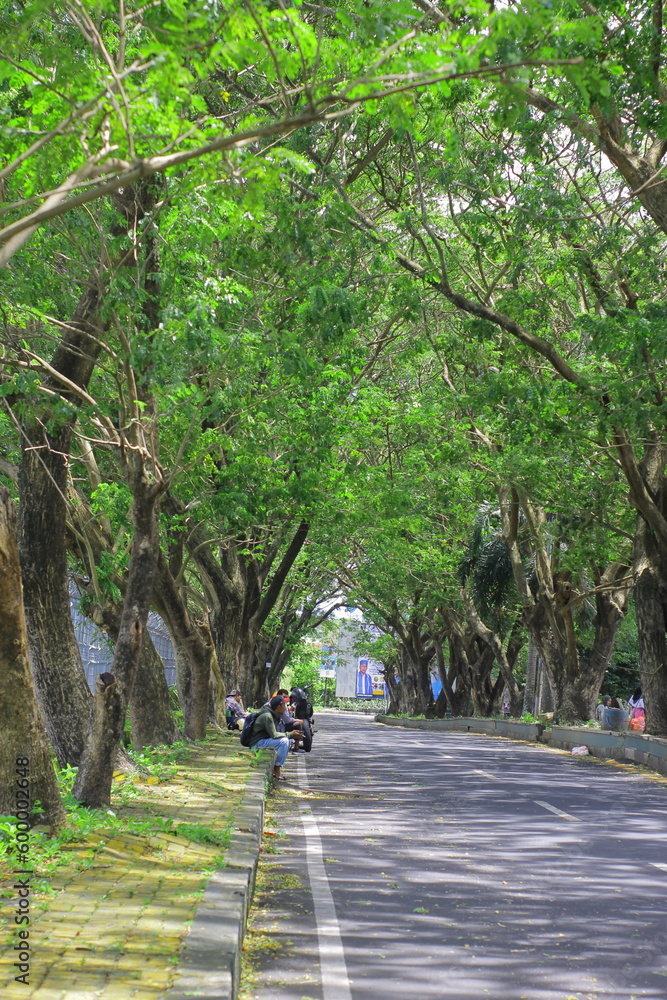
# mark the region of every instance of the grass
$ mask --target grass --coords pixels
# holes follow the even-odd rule
[[[30,856],[35,872],[31,887],[38,901],[58,891],[64,880],[87,870],[107,841],[118,834],[145,838],[166,834],[184,837],[196,844],[218,846],[221,854],[229,843],[232,809],[240,802],[248,767],[226,734],[214,733],[205,740],[194,743],[177,743],[172,746],[150,748],[138,753],[128,750],[138,769],[132,773],[118,772],[114,774],[111,809],[91,809],[83,807],[73,796],[72,789],[77,771],[69,766],[56,770],[67,819],[64,826],[53,837],[45,827],[34,826],[30,834]],[[220,823],[196,822],[197,817],[188,816],[187,790],[193,783],[204,797],[209,791],[216,796],[224,795],[220,810]],[[6,859],[15,839],[15,818],[0,815],[0,873],[12,866]],[[196,766],[197,757],[221,750],[229,752],[228,770],[216,778]],[[3,879],[0,897],[11,897],[13,893],[9,879]]]

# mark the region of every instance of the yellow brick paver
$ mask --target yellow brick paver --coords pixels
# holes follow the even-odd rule
[[[31,959],[30,986],[14,982],[12,924],[6,911],[0,926],[0,996],[9,1000],[158,1000],[176,976],[177,958],[210,873],[224,852],[218,845],[196,843],[181,832],[154,832],[145,835],[96,832],[72,850],[78,858],[93,858],[86,869],[52,881],[52,894],[33,894],[30,930]],[[135,782],[136,798],[129,798],[118,814],[144,816],[147,811],[180,824],[203,825],[214,831],[226,830],[233,810],[239,807],[252,760],[238,751],[238,741],[220,734],[204,746],[193,747],[174,778],[160,784]],[[6,875],[4,884],[11,886],[11,875]]]

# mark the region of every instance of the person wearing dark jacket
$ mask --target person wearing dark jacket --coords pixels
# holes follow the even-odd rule
[[[278,729],[278,724],[285,711],[285,703],[283,697],[277,696],[270,700],[269,704],[261,709],[255,718],[250,746],[255,749],[266,747],[276,749],[276,760],[273,771],[273,776],[278,780],[284,780],[281,775],[281,768],[284,764],[289,750],[289,738]]]
[[[313,714],[312,707],[307,700],[307,696],[305,690],[299,687],[293,687],[290,694],[290,699],[294,712],[294,717],[299,720],[308,720],[312,727],[312,720]]]
[[[282,696],[285,703],[285,711],[277,721],[276,726],[279,733],[286,732],[293,744],[290,749],[294,752],[302,747],[302,741],[306,740],[307,744],[304,748],[309,751],[312,744],[312,735],[307,721],[296,720],[290,713],[288,701],[287,692],[282,689],[277,691],[273,697],[277,697]],[[269,700],[264,707],[271,705]],[[306,729],[307,731],[307,741],[306,738]]]

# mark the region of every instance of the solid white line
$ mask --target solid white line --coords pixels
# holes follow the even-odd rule
[[[533,800],[534,803],[565,819],[578,822],[580,821],[578,818],[553,806],[546,802],[539,800]]]
[[[352,1000],[343,946],[334,903],[324,865],[321,839],[316,821],[307,803],[299,803],[306,844],[306,857],[313,900],[318,937],[323,1000]],[[299,786],[304,791],[308,789],[308,781],[304,762],[301,757],[298,762],[299,768]]]
[[[663,871],[667,872],[667,864],[661,863],[651,863],[652,865],[653,866]]]

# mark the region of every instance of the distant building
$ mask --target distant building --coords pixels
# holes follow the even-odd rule
[[[362,625],[357,621],[342,621],[339,626],[337,636],[322,645],[322,669],[335,669],[335,693],[338,698],[354,698],[358,697],[370,699],[384,696],[385,687],[384,680],[384,664],[364,654],[363,648],[365,632],[372,639],[370,627]],[[363,673],[367,677],[359,682],[360,666],[362,662],[367,666]]]

